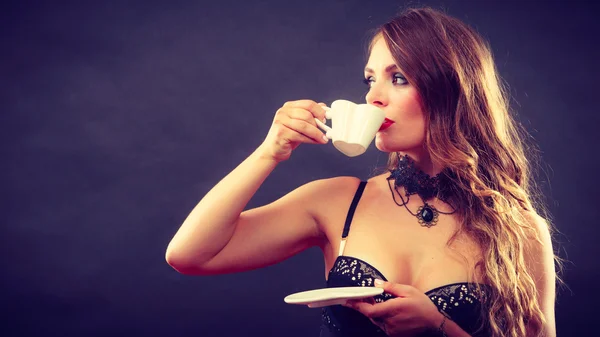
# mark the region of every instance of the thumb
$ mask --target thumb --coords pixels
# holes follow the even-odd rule
[[[409,295],[413,288],[412,286],[384,281],[379,279],[375,280],[375,287],[383,288],[385,292],[398,297],[406,297]]]

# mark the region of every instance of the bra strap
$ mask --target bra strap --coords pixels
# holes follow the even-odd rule
[[[342,235],[342,239],[340,244],[338,256],[342,255],[343,253],[346,242],[346,238],[348,235],[350,227],[356,208],[365,188],[367,181],[361,181],[355,194],[349,209],[346,219]]]

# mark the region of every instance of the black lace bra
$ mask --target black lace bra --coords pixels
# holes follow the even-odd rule
[[[449,284],[432,289],[425,293],[441,311],[473,337],[489,336],[489,327],[486,323],[486,314],[483,306],[487,292],[491,290],[488,285],[473,283],[462,282]],[[353,215],[366,183],[362,180],[355,195],[349,210],[342,236],[339,255],[328,275],[325,287],[374,286],[374,280],[378,278],[387,281],[384,275],[373,266],[367,262],[358,258],[343,255],[343,251]],[[387,336],[384,332],[361,313],[353,309],[337,305],[322,308],[322,321],[320,335],[322,337],[334,336],[339,337],[348,337]],[[390,294],[384,293],[374,297],[374,301],[380,303],[395,297]],[[422,334],[418,337],[437,336],[434,332]]]

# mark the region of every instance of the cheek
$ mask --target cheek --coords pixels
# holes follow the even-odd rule
[[[410,88],[400,93],[397,99],[397,105],[396,109],[398,112],[397,121],[404,134],[419,135],[424,133],[426,116],[422,108],[421,99],[416,90],[412,88]]]
[[[406,125],[403,127],[399,127],[391,132],[384,132],[378,133],[375,140],[375,144],[378,149],[385,152],[403,151],[422,147],[425,141],[425,130],[423,125],[417,125],[417,123],[411,123],[411,125]]]
[[[421,120],[425,121],[425,115],[423,111],[423,106],[422,101],[420,96],[415,89],[411,89],[406,92],[403,98],[403,103],[404,107],[403,111],[407,114],[406,119],[411,119],[416,121]]]
[[[406,150],[422,146],[425,141],[426,131],[426,117],[423,111],[419,95],[416,92],[416,90],[411,90],[407,92],[403,92],[401,96],[396,100],[395,110],[399,112],[394,116],[397,124],[390,132],[385,132],[378,134],[376,141],[376,145],[380,150],[388,152]]]
[[[404,131],[409,132],[415,136],[419,137],[424,137],[425,134],[426,118],[425,114],[422,108],[422,104],[420,96],[415,89],[411,89],[407,94],[405,98],[404,107],[406,125],[411,130],[406,130]]]

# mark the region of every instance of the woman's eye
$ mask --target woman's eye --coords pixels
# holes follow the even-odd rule
[[[408,82],[405,77],[401,74],[399,73],[395,73],[392,78],[392,82],[393,84],[402,85],[409,83]],[[374,77],[370,76],[364,79],[363,78],[363,83],[364,83],[369,87],[373,86],[371,85],[375,82]]]
[[[398,73],[395,73],[393,77],[393,82],[396,84],[401,84],[399,85],[406,84],[407,82],[406,78],[402,75]]]

